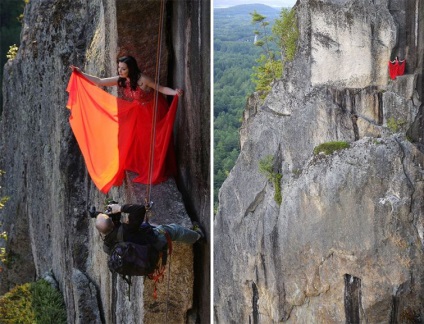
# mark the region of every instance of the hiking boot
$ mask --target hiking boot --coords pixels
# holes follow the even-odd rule
[[[200,226],[198,222],[194,222],[192,223],[193,225],[191,229],[196,232],[200,235],[200,238],[197,240],[200,241],[205,239],[205,237],[204,233]]]

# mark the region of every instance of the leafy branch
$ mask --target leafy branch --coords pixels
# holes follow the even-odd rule
[[[282,76],[283,67],[285,62],[293,60],[296,52],[299,33],[297,23],[296,13],[294,9],[283,8],[280,13],[280,18],[276,19],[272,28],[272,34],[268,30],[269,23],[264,16],[255,11],[250,14],[252,17],[252,23],[258,26],[260,30],[255,30],[255,45],[262,48],[263,52],[257,60],[258,65],[253,68],[252,80],[256,85],[256,91],[262,91],[262,99],[268,94],[271,89],[271,83]]]

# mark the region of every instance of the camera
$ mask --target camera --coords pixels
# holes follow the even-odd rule
[[[101,212],[97,211],[96,207],[94,206],[92,206],[88,208],[88,214],[90,217],[91,218],[96,218]],[[103,213],[112,217],[113,218],[120,217],[120,212],[118,216],[118,214],[111,214],[111,210],[112,211],[110,207],[106,207],[105,211]],[[107,205],[113,204],[117,204],[119,203],[111,199],[109,199],[105,201]]]
[[[95,206],[91,206],[88,210],[88,214],[90,217],[91,218],[96,218],[98,214],[99,214],[101,213],[97,211]]]

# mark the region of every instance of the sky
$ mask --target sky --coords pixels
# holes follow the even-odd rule
[[[282,7],[292,7],[296,2],[296,0],[212,0],[214,8],[218,8],[227,7],[243,4],[254,4],[258,3],[268,5],[268,6],[281,8]]]

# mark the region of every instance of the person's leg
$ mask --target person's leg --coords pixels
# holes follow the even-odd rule
[[[168,232],[172,241],[182,242],[183,243],[192,244],[196,242],[201,236],[198,232],[191,230],[176,224],[168,224],[164,225],[160,225],[155,228],[155,230],[159,232],[164,231]]]

